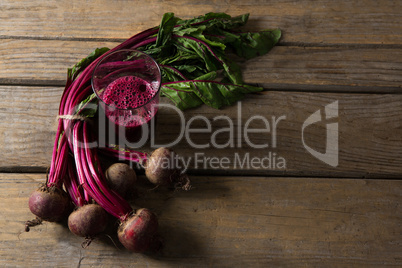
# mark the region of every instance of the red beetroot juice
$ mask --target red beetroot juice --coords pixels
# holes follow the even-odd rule
[[[105,110],[105,114],[111,122],[115,123],[115,129],[117,136],[121,138],[123,133],[125,135],[125,139],[130,142],[136,142],[140,140],[142,136],[142,127],[147,127],[150,131],[150,122],[156,116],[158,99],[153,97],[157,94],[159,89],[157,83],[153,84],[137,76],[123,76],[111,82],[102,93],[101,97],[104,103],[108,105]],[[147,124],[147,126],[142,125]]]

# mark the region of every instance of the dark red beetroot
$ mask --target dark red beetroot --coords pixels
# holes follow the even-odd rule
[[[181,188],[188,191],[191,187],[189,179],[187,175],[181,172],[182,171],[175,166],[174,155],[174,151],[170,149],[165,147],[161,147],[152,152],[151,156],[147,159],[145,167],[145,174],[149,181],[158,186],[161,185],[177,188]]]
[[[109,215],[107,213],[102,207],[96,204],[89,204],[83,206],[72,212],[68,218],[68,226],[71,232],[78,236],[90,238],[93,237],[102,232],[106,229],[108,222]]]
[[[137,177],[135,171],[128,165],[124,163],[115,163],[108,168],[105,173],[106,180],[110,188],[118,193],[122,196],[125,197],[131,192],[135,189],[135,184]]]
[[[71,210],[71,203],[69,197],[66,192],[54,186],[50,187],[44,185],[35,190],[31,195],[29,199],[29,207],[32,213],[41,219],[47,221],[51,222],[55,222],[60,221],[66,217]]]
[[[134,252],[141,253],[155,248],[154,242],[156,242],[158,225],[157,217],[149,210],[145,208],[143,208],[136,211],[136,214],[130,217],[121,223],[118,229],[118,236],[119,240],[123,245],[126,248]]]

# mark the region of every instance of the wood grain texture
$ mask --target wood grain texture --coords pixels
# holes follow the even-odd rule
[[[248,83],[258,84],[268,89],[330,91],[338,92],[342,91],[393,92],[401,92],[402,82],[402,49],[361,48],[361,49],[341,47],[307,47],[281,46],[273,49],[269,54],[252,60],[239,62],[243,70],[244,80]],[[103,42],[44,40],[24,40],[2,39],[0,43],[0,65],[4,68],[0,69],[0,84],[27,84],[64,85],[66,77],[66,70],[85,57],[96,48],[105,46],[112,48],[120,43],[114,42]]]
[[[220,110],[216,110],[203,106],[197,109],[186,111],[184,122],[189,129],[205,129],[207,120],[211,126],[211,133],[189,133],[188,137],[179,138],[180,134],[185,132],[185,126],[181,127],[179,114],[171,108],[162,108],[158,114],[155,143],[159,145],[165,145],[178,140],[177,144],[172,145],[178,153],[191,163],[192,171],[224,174],[234,172],[238,174],[273,174],[305,176],[309,175],[329,177],[338,176],[365,177],[400,177],[402,173],[402,95],[384,94],[351,94],[280,92],[266,92],[250,95],[240,104]],[[1,86],[0,91],[0,151],[2,158],[0,165],[2,170],[20,166],[37,167],[48,167],[56,128],[56,117],[62,88],[54,87],[33,87]],[[332,167],[315,158],[307,152],[302,142],[302,125],[309,116],[318,110],[323,110],[326,105],[338,100],[339,110],[338,117],[331,121],[323,121],[305,129],[304,134],[305,144],[320,152],[325,152],[326,140],[326,123],[338,123],[339,131],[339,166]],[[243,130],[239,136],[237,131],[239,126],[243,129],[248,119],[260,115],[268,121],[270,132],[249,134],[249,142],[245,138]],[[286,167],[272,164],[250,165],[252,158],[262,159],[270,155],[285,159]],[[263,119],[252,119],[249,128],[263,129],[266,127]],[[215,146],[211,134],[217,130],[228,127],[233,124],[233,137],[226,131],[215,136]],[[229,158],[229,164],[222,166],[211,163],[211,157]],[[278,121],[275,135],[273,129],[272,117],[277,119],[284,116],[282,120]],[[206,120],[196,119],[189,125],[190,119],[196,116],[203,116]],[[193,144],[200,145],[208,144],[208,148],[195,149]],[[228,120],[213,120],[218,116],[227,116]],[[255,148],[252,144],[262,145],[267,144],[267,148]],[[224,145],[233,139],[233,147]],[[167,99],[163,99],[162,103],[169,103]],[[143,150],[152,150],[144,146]],[[247,164],[242,167],[243,160]]]
[[[19,1],[5,0],[0,4],[0,30],[1,36],[10,36],[58,38],[126,38],[136,33],[159,24],[162,16],[165,12],[173,12],[178,16],[185,19],[211,12],[225,12],[234,16],[245,13],[250,13],[251,17],[247,28],[252,30],[278,27],[284,30],[283,41],[288,42],[315,43],[329,43],[390,44],[402,44],[401,17],[402,5],[400,1],[375,1],[371,0],[359,1],[316,1],[312,0],[296,1],[277,0],[273,1],[244,0],[226,1],[168,1],[152,0],[143,5],[140,1],[53,1],[47,1],[31,0]]]
[[[116,47],[119,43],[113,42],[96,42],[74,41],[35,40],[25,40],[5,39],[0,41],[1,52],[0,61],[0,65],[3,67],[0,72],[0,81],[4,84],[8,83],[29,84],[41,83],[44,84],[56,84],[64,86],[67,75],[67,68],[70,68],[98,47]]]
[[[27,205],[28,196],[44,178],[44,174],[0,174],[0,199],[2,206],[0,221],[0,266],[25,266],[28,262],[31,267],[44,265],[50,267],[102,266],[171,267],[262,267],[347,266],[370,267],[401,266],[402,262],[400,253],[402,249],[402,211],[400,205],[402,194],[402,181],[379,180],[323,179],[270,178],[264,177],[193,177],[194,189],[189,192],[170,192],[162,189],[143,193],[135,203],[152,209],[159,217],[161,235],[166,238],[165,250],[158,256],[135,254],[128,252],[118,243],[118,250],[107,237],[95,241],[86,249],[81,249],[82,238],[74,237],[63,224],[48,223],[32,228],[29,233],[23,232],[24,222],[32,217]],[[110,228],[110,235],[114,239],[114,228]]]

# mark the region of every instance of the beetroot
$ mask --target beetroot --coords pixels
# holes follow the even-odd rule
[[[128,165],[124,163],[115,163],[108,168],[105,173],[106,181],[110,188],[118,193],[124,197],[128,195],[128,193],[133,191],[134,187],[137,177],[135,171]]]
[[[158,223],[157,218],[149,209],[143,208],[136,211],[136,213],[127,219],[123,221],[119,227],[118,232],[118,236],[119,240],[124,246],[126,248],[134,252],[140,253],[155,248],[153,244],[157,239],[157,235]]]
[[[161,185],[168,186],[176,188],[181,188],[185,190],[189,190],[191,188],[189,179],[187,175],[182,173],[174,164],[174,151],[170,149],[165,147],[161,147],[152,152],[151,156],[147,159],[145,167],[145,174],[149,181],[158,186]]]
[[[46,185],[42,185],[42,186],[32,193],[29,199],[29,207],[32,213],[42,220],[53,222],[57,222],[63,220],[67,216],[71,209],[71,205],[70,200],[66,192],[59,188],[54,186],[48,187]]]
[[[102,207],[96,204],[87,204],[79,208],[70,214],[68,218],[68,226],[71,232],[78,236],[90,238],[102,232],[106,229],[108,222],[109,215],[107,213]]]

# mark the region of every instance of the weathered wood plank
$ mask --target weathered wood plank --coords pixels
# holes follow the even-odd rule
[[[329,177],[338,176],[367,177],[402,176],[402,95],[388,94],[351,94],[280,92],[266,92],[250,95],[241,103],[218,111],[205,106],[185,112],[185,126],[181,126],[179,114],[171,108],[161,108],[158,116],[155,140],[157,145],[164,145],[177,141],[172,146],[189,162],[193,172],[253,174],[311,175]],[[0,152],[2,159],[0,166],[2,170],[20,166],[45,167],[49,165],[55,131],[57,110],[62,88],[54,88],[2,86],[0,90]],[[338,101],[338,117],[306,127],[304,131],[304,144],[324,154],[326,145],[326,123],[338,123],[339,165],[334,168],[312,156],[303,144],[302,135],[303,124],[309,116],[334,101]],[[248,134],[248,141],[243,131],[248,120],[252,120],[248,128],[266,129],[265,119],[268,123],[269,131]],[[188,133],[188,139],[185,134],[187,129],[206,129],[207,123],[212,127],[210,133]],[[230,127],[233,124],[233,135],[227,130],[212,137],[215,131]],[[215,157],[230,163],[216,162],[210,157]],[[336,151],[329,151],[329,157],[336,157]],[[252,164],[253,157],[264,162]],[[189,124],[191,118],[197,116],[204,117],[193,121]],[[257,148],[252,144],[268,146],[265,148]],[[218,116],[228,116],[224,119],[213,119]],[[201,148],[194,147],[205,144],[209,147]],[[274,128],[273,117],[277,122]],[[163,98],[163,103],[169,102]]]
[[[39,80],[39,83],[46,84],[53,84],[64,85],[67,75],[67,68],[71,68],[75,64],[92,52],[95,48],[102,47],[116,47],[119,43],[113,42],[94,42],[72,41],[36,40],[20,40],[6,39],[0,41],[0,64],[2,68],[0,72],[0,80],[3,84],[7,83],[28,84],[36,84],[35,80]]]
[[[241,63],[244,73],[245,82],[259,84],[267,88],[272,89],[333,91],[337,92],[342,91],[400,92],[402,83],[402,49],[362,49],[339,47],[303,47],[287,46],[283,47],[276,47],[267,55]],[[31,84],[64,85],[66,77],[66,69],[72,66],[98,47],[114,47],[119,43],[113,42],[99,42],[40,40],[19,40],[5,39],[0,41],[0,65],[3,67],[0,72],[0,84]]]
[[[136,33],[159,24],[162,16],[165,12],[173,12],[178,16],[184,18],[190,18],[210,12],[225,12],[234,16],[245,13],[251,13],[251,20],[247,28],[252,30],[279,27],[284,30],[283,42],[321,43],[402,44],[401,17],[402,6],[400,1],[324,1],[305,0],[301,1],[286,1],[282,0],[270,1],[251,0],[247,1],[171,1],[160,1],[154,0],[143,2],[115,1],[111,2],[99,1],[48,1],[44,2],[36,0],[16,1],[8,0],[2,2],[0,6],[0,32],[2,36],[44,37],[57,38],[127,38]]]
[[[303,48],[290,46],[288,47],[276,47],[270,54],[247,61],[242,65],[244,74],[245,81],[249,83],[259,83],[266,88],[271,89],[311,90],[341,92],[343,91],[354,92],[401,92],[402,80],[402,56],[402,49],[381,49],[377,48],[371,49],[364,48],[328,47],[307,47]]]
[[[27,87],[2,87],[0,91],[0,99],[5,101],[0,106],[0,122],[1,120],[0,141],[1,145],[4,145],[0,150],[2,157],[2,162],[15,163],[11,165],[36,166],[47,166],[50,160],[56,127],[56,117],[63,88],[54,88],[50,89],[46,88]]]
[[[160,230],[166,241],[164,252],[157,257],[130,253],[118,244],[119,250],[105,237],[95,241],[86,249],[81,248],[82,239],[72,235],[64,225],[48,223],[35,227],[28,233],[23,232],[24,222],[32,217],[27,205],[28,196],[44,178],[44,174],[0,174],[0,199],[2,206],[0,221],[0,266],[36,266],[69,267],[102,265],[107,266],[165,267],[169,266],[202,267],[257,267],[278,266],[282,267],[309,266],[353,266],[370,267],[401,266],[402,236],[400,201],[402,197],[402,180],[313,179],[250,177],[193,177],[194,190],[187,192],[169,192],[161,189],[145,193],[136,201],[136,205],[149,207],[159,216]]]

